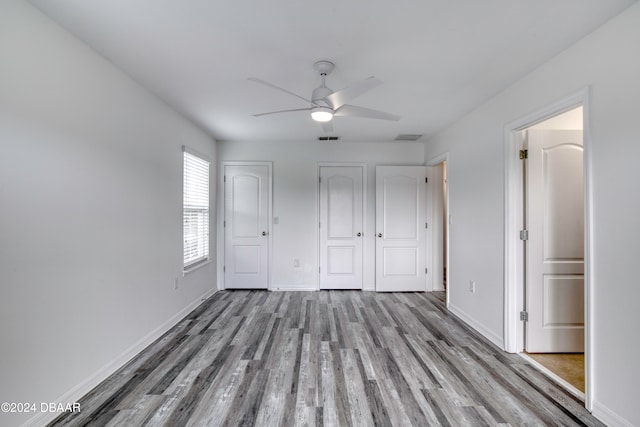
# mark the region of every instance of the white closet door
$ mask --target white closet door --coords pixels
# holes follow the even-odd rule
[[[376,291],[426,291],[426,186],[427,168],[423,166],[376,166]]]
[[[320,166],[319,203],[320,217],[320,289],[363,289],[363,190],[364,170],[363,166]]]

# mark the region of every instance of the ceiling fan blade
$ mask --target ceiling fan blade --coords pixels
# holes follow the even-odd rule
[[[247,79],[249,80],[272,88],[286,93],[296,97],[307,102],[308,103],[312,103],[312,101],[305,98],[288,90],[275,85],[260,79],[251,77]]]
[[[325,133],[329,133],[334,131],[334,129],[331,121],[327,121],[329,122],[321,122],[321,125]]]
[[[334,116],[360,117],[365,118],[378,119],[394,121],[398,121],[402,118],[396,115],[380,111],[357,106],[349,105],[344,105],[334,112]]]
[[[331,103],[334,109],[337,109],[359,96],[372,89],[384,83],[376,77],[372,76],[345,88],[335,92],[326,97]]]
[[[263,113],[255,114],[252,115],[255,117],[259,117],[267,115],[283,113],[289,112],[304,111],[308,111],[312,109],[310,108],[299,108],[297,109],[292,109],[275,111]]]

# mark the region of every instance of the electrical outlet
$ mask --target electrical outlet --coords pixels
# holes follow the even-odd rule
[[[469,292],[474,293],[475,293],[476,289],[476,285],[475,281],[471,280],[469,282]]]
[[[298,268],[300,267],[300,263],[299,259],[295,259],[294,258],[293,263],[294,268]]]

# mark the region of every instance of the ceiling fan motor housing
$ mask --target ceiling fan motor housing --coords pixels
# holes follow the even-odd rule
[[[333,109],[333,107],[327,97],[333,93],[331,89],[323,85],[313,90],[312,96],[311,100],[314,105],[327,107]]]

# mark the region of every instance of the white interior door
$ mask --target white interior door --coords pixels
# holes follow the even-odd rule
[[[364,170],[363,166],[320,166],[319,200],[320,218],[320,289],[362,289],[363,285],[363,190]]]
[[[528,199],[527,203],[529,239],[527,254],[527,276],[526,295],[528,318],[526,325],[526,352],[584,352],[584,206],[582,130],[529,130],[528,137],[527,184]]]
[[[426,291],[426,186],[427,168],[423,166],[376,166],[376,291]]]
[[[225,289],[268,289],[269,231],[270,169],[268,165],[224,165],[224,197],[225,263],[224,269]]]

